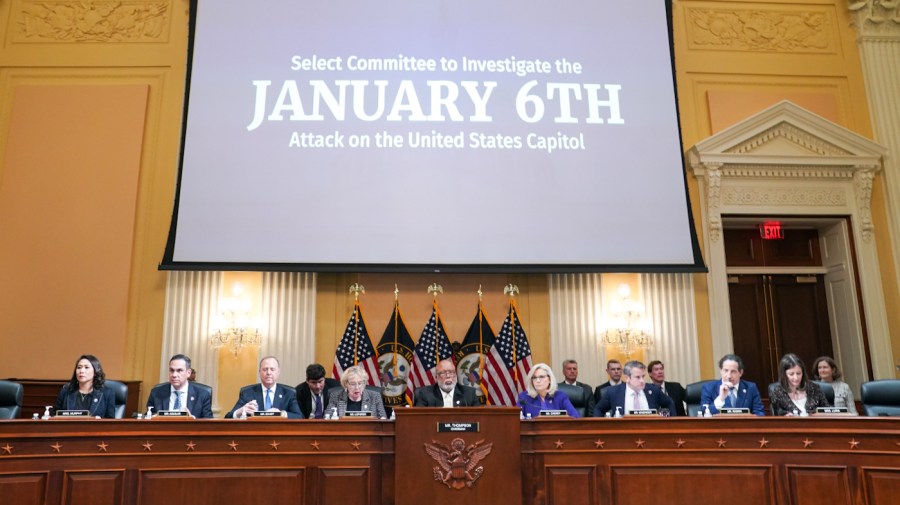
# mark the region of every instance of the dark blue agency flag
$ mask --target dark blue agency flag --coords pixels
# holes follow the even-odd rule
[[[487,398],[486,394],[487,389],[482,380],[487,355],[494,343],[495,335],[485,314],[481,302],[479,302],[476,314],[463,340],[455,354],[458,381],[461,385],[474,387],[479,400],[482,405],[486,404]]]
[[[394,407],[412,405],[412,384],[410,376],[411,365],[414,358],[414,349],[415,345],[401,315],[398,302],[395,302],[393,313],[380,341],[377,347],[378,357],[378,365],[383,393],[383,400],[386,407]]]

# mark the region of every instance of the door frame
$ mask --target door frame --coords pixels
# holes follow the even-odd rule
[[[846,300],[848,305],[862,308],[862,313],[835,314],[837,325],[831,324],[835,350],[844,347],[853,351],[842,357],[841,363],[852,386],[870,379],[862,335],[868,335],[872,369],[876,377],[893,376],[890,337],[870,205],[873,179],[881,168],[885,148],[853,132],[787,101],[782,101],[698,143],[688,151],[689,166],[699,183],[702,235],[707,259],[711,331],[713,354],[717,358],[734,350],[728,294],[727,271],[722,233],[724,216],[752,216],[771,215],[834,220],[834,244],[844,244],[849,257],[856,257],[856,273],[851,262],[834,263],[851,282],[829,288],[829,306],[834,295]]]

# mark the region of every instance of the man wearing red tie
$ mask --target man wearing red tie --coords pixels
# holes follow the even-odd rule
[[[658,386],[646,383],[646,366],[641,362],[633,359],[625,364],[623,370],[623,382],[618,385],[610,387],[602,396],[600,402],[596,405],[594,413],[595,417],[603,417],[608,413],[615,416],[617,407],[622,415],[628,415],[633,412],[655,410],[661,413],[666,412],[670,415],[676,415],[675,405],[671,398],[664,394]]]

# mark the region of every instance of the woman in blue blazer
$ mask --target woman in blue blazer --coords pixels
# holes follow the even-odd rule
[[[529,372],[525,380],[526,390],[519,393],[518,402],[524,415],[537,418],[542,410],[565,410],[570,417],[580,417],[566,394],[557,389],[557,382],[550,366],[544,363],[537,363]]]
[[[97,416],[103,418],[115,418],[115,399],[114,392],[104,386],[105,374],[98,358],[92,355],[82,355],[76,362],[71,381],[62,387],[56,402],[56,410],[88,410],[91,416]]]

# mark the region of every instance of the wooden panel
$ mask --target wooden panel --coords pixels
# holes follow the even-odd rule
[[[824,467],[796,466],[787,466],[789,485],[790,503],[794,505],[821,505],[825,503],[851,503],[847,467],[828,468]]]
[[[598,503],[598,495],[596,487],[596,475],[597,469],[595,465],[578,467],[564,466],[551,466],[547,465],[545,474],[547,494],[547,505],[565,505],[588,504],[592,505]]]
[[[84,472],[65,472],[65,499],[63,503],[67,505],[77,505],[91,503],[114,505],[123,503],[123,491],[124,471],[105,472],[95,471],[88,471]]]
[[[303,469],[289,470],[261,469],[243,470],[226,470],[210,468],[205,470],[199,469],[188,469],[157,471],[142,471],[140,475],[138,505],[168,505],[188,496],[187,502],[199,504],[226,503],[258,503],[265,489],[265,502],[285,504],[292,503],[303,504],[305,495],[303,484],[305,473]]]
[[[367,468],[320,468],[318,485],[320,490],[318,503],[324,505],[337,503],[358,504],[370,503],[368,490],[371,484],[369,480],[369,473]]]
[[[611,504],[631,505],[639,503],[693,504],[702,498],[704,502],[726,502],[730,505],[762,505],[774,503],[772,469],[765,466],[753,467],[725,465],[712,467],[704,466],[686,468],[672,467],[621,467],[615,466],[611,468],[612,491]]]
[[[900,497],[900,469],[896,468],[863,469],[867,502],[870,505],[892,505],[897,503],[898,497]]]
[[[4,503],[20,505],[44,505],[46,501],[45,498],[45,492],[47,485],[48,477],[48,473],[24,473],[20,474],[0,474],[0,495]]]

